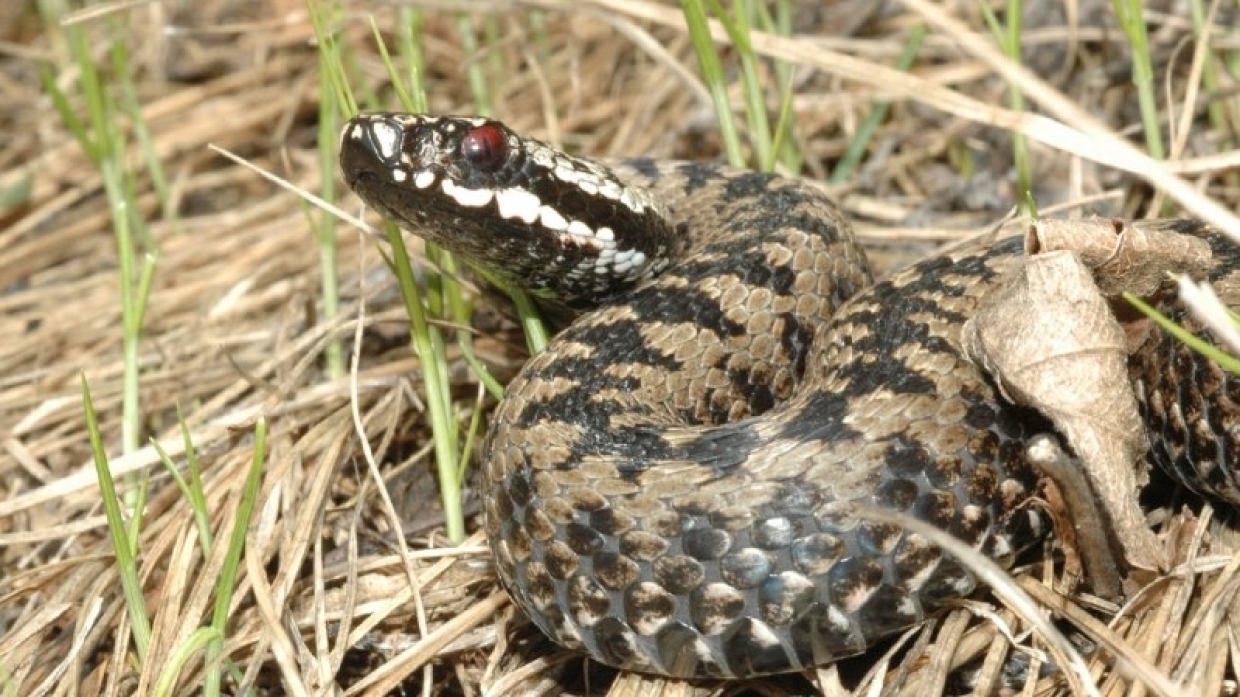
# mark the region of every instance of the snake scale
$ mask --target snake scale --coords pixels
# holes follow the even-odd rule
[[[485,524],[501,581],[518,604],[551,638],[612,666],[669,676],[731,678],[804,669],[863,652],[878,640],[915,625],[977,585],[971,573],[918,535],[856,516],[856,503],[896,510],[932,523],[1002,563],[1039,536],[1045,525],[1029,504],[1038,480],[1023,456],[1026,440],[1051,428],[1039,415],[1004,402],[991,381],[960,353],[960,326],[1021,254],[1018,240],[933,258],[875,284],[845,219],[824,194],[804,181],[709,164],[631,159],[599,163],[567,155],[488,119],[380,113],[355,116],[342,131],[340,162],[347,183],[369,205],[398,224],[465,257],[491,280],[526,288],[551,315],[576,318],[514,378],[493,416],[483,455]],[[1172,385],[1154,385],[1173,394],[1145,409],[1159,456],[1179,478],[1206,489],[1232,486],[1216,463],[1234,462],[1237,435],[1225,425],[1230,414]],[[1193,369],[1235,395],[1234,383],[1191,353],[1154,339],[1131,370],[1138,386]],[[1240,266],[1218,235],[1189,220],[1178,228],[1212,241],[1220,277]],[[1204,439],[1184,440],[1203,423],[1213,428]],[[1195,469],[1217,480],[1200,484]]]

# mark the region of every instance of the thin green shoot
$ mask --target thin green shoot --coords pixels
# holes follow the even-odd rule
[[[314,231],[318,249],[323,316],[329,321],[340,315],[340,294],[338,282],[338,242],[336,217],[303,203],[302,209],[310,229]],[[329,33],[320,45],[318,54],[320,91],[323,96],[319,104],[318,135],[320,143],[334,143],[342,125],[341,115],[343,111],[340,95],[348,92],[337,89],[340,83],[341,47]],[[319,148],[319,163],[322,198],[330,203],[336,200],[336,160],[332,148]],[[344,12],[338,2],[309,3],[308,9],[317,32],[321,26],[338,24]],[[325,370],[332,379],[338,379],[346,373],[343,342],[334,339],[324,348]]]
[[[375,27],[376,43],[381,51],[392,79],[392,85],[397,92],[400,103],[413,112],[420,113],[427,111],[427,103],[425,94],[421,87],[424,61],[421,51],[423,22],[423,15],[419,10],[403,6],[399,11],[398,33],[400,55],[406,68],[408,84],[412,89],[405,89],[405,81],[396,79],[394,65]]]
[[[483,68],[483,63],[476,59],[480,52],[478,35],[474,27],[475,14],[461,14],[457,20],[457,33],[461,40],[463,55],[473,60],[467,60],[466,73],[477,114],[490,116],[494,111],[488,87],[488,80]]]
[[[706,6],[699,0],[682,0],[681,6],[704,81],[715,105],[721,135],[729,163],[737,167],[752,166],[762,171],[772,171],[778,161],[791,171],[798,171],[802,163],[801,155],[792,144],[792,68],[782,61],[771,61],[771,69],[779,86],[779,117],[773,129],[770,123],[758,56],[749,38],[755,23],[766,31],[785,31],[791,13],[784,1],[777,4],[778,18],[773,18],[765,6],[748,0],[733,4],[730,12],[719,0],[706,0]],[[740,88],[753,159],[747,159],[731,110],[726,79],[718,49],[711,36],[707,8],[716,17],[727,34],[737,57],[740,77]]]
[[[210,558],[214,545],[213,535],[210,525],[209,510],[201,475],[201,464],[197,455],[196,447],[192,440],[182,412],[178,405],[177,416],[185,448],[188,479],[156,439],[152,439],[151,443],[162,463],[187,501],[193,513],[204,558]]]
[[[328,29],[328,21],[318,9],[320,5],[316,3],[308,3],[309,14],[317,44],[327,57],[319,59],[319,67],[327,79],[330,90],[330,98],[325,94],[324,101],[329,101],[347,114],[357,113],[357,106],[350,88],[344,65],[346,55],[341,49],[335,37]],[[331,143],[335,142],[336,134],[331,134]]]
[[[735,166],[744,166],[746,162],[744,151],[734,120],[728,95],[726,76],[711,35],[707,16],[701,0],[681,0],[681,6],[692,45],[697,56],[702,77],[714,104],[722,138],[728,162]]]
[[[80,378],[85,418],[109,534],[115,555],[118,574],[121,583],[134,644],[139,660],[144,662],[148,651],[151,633],[151,626],[137,566],[137,547],[130,539],[126,521],[121,509],[121,503],[110,468],[86,376],[82,374]],[[135,517],[142,515],[140,511],[135,513]]]
[[[1194,334],[1167,317],[1132,293],[1124,293],[1125,299],[1175,338],[1203,356],[1215,362],[1224,369],[1234,374],[1240,374],[1240,360],[1202,338]]]
[[[804,155],[791,136],[794,123],[794,92],[793,88],[794,66],[787,61],[771,59],[769,64],[779,88],[779,112],[771,140],[771,148],[778,163],[788,172],[800,172],[804,164]],[[756,18],[753,23],[766,32],[782,36],[788,36],[792,30],[793,3],[788,0],[778,0],[774,3],[748,2],[747,10]],[[769,169],[775,169],[773,163]]]
[[[209,694],[221,694],[223,660],[223,638],[226,634],[229,612],[240,568],[248,531],[260,490],[266,453],[267,424],[265,419],[260,418],[255,425],[252,460],[237,507],[233,527],[214,592],[215,602],[209,627],[214,633],[214,639],[206,644],[206,668],[204,690]]]
[[[1212,40],[1209,48],[1211,55],[1203,64],[1201,77],[1204,93],[1210,95],[1222,94],[1224,81],[1220,78],[1219,70],[1228,71],[1230,57],[1230,68],[1232,75],[1240,75],[1240,51],[1227,51],[1219,47],[1218,42]],[[1240,109],[1240,102],[1233,95],[1229,106],[1226,99],[1210,99],[1206,107],[1211,133],[1220,135],[1220,140],[1215,146],[1221,151],[1236,149],[1236,140],[1229,134],[1234,134],[1236,122],[1229,118],[1229,110],[1233,118]],[[1206,39],[1205,23],[1214,19],[1207,11],[1202,0],[1189,0],[1190,15],[1192,19],[1194,35],[1199,41]],[[1240,185],[1240,173],[1232,171],[1221,175],[1229,187]]]
[[[111,214],[113,232],[117,243],[122,309],[124,375],[122,393],[122,452],[132,452],[140,447],[142,421],[139,390],[139,345],[142,323],[156,262],[154,251],[146,253],[142,270],[136,273],[139,238],[151,249],[150,238],[137,206],[133,176],[125,164],[126,141],[120,113],[124,105],[118,105],[113,91],[136,94],[133,84],[118,89],[105,83],[94,58],[94,43],[83,24],[64,22],[66,8],[60,3],[44,2],[39,5],[45,22],[63,34],[69,59],[80,74],[79,84],[86,107],[87,121],[78,117],[69,97],[58,88],[50,70],[44,71],[44,84],[65,126],[76,138],[101,175]],[[123,41],[113,41],[108,45],[112,68],[120,80],[130,80],[135,71],[129,69],[128,54]],[[141,108],[131,103],[129,114],[135,122],[141,120]]]
[[[430,418],[438,478],[444,510],[446,534],[451,542],[458,543],[465,538],[460,492],[456,485],[460,478],[456,444],[458,440],[457,424],[451,406],[451,394],[444,380],[442,345],[433,339],[440,332],[428,320],[402,234],[395,225],[386,223],[385,227],[392,250],[392,261],[406,310],[410,320],[413,348],[421,363],[428,414]],[[436,355],[437,345],[441,353]]]
[[[992,32],[1001,49],[1010,61],[1018,65],[1022,64],[1021,36],[1022,0],[1009,0],[1007,10],[1005,14],[1006,24],[1002,23],[985,0],[979,0],[979,5]],[[1028,141],[1022,133],[1012,133],[1013,160],[1022,210],[1026,215],[1030,212],[1026,207],[1032,199],[1032,177]],[[1013,111],[1022,113],[1025,109],[1024,95],[1018,85],[1010,84],[1008,88],[1009,105]]]
[[[395,225],[388,224],[383,226],[393,254],[387,259],[396,276],[410,324],[412,349],[420,360],[428,415],[430,422],[447,536],[454,542],[464,539],[464,517],[460,502],[459,472],[462,467],[458,455],[458,428],[452,408],[447,356],[441,333],[428,314],[428,305],[441,304],[424,297],[412,267],[402,234]],[[407,10],[402,22],[406,29],[399,34],[405,52],[402,58],[409,70],[413,90],[406,90],[400,80],[395,62],[372,19],[371,24],[375,42],[397,92],[407,110],[417,112],[425,110],[425,98],[419,86],[421,62],[418,37],[412,32],[420,25],[417,11]],[[341,72],[341,92],[351,92],[340,68],[333,66],[332,70]],[[338,101],[342,106],[354,103],[350,97]],[[323,148],[329,148],[329,142],[323,142]]]
[[[198,534],[203,559],[209,559],[214,552],[215,546],[210,520],[210,512],[201,475],[201,465],[187,425],[178,407],[178,422],[185,445],[188,479],[156,439],[152,439],[151,444],[191,508]],[[185,642],[176,646],[170,651],[168,663],[163,666],[156,680],[155,694],[169,694],[192,657],[200,651],[207,657],[205,670],[218,672],[222,664],[234,673],[237,667],[219,652],[225,637],[214,627],[198,627]],[[217,697],[221,692],[218,681],[207,681],[215,689],[204,689],[204,694],[210,697]]]
[[[840,184],[852,178],[880,125],[886,120],[890,107],[890,100],[879,100],[874,102],[872,109],[864,121],[860,125],[841,157],[837,162],[830,177],[831,183]],[[908,37],[897,63],[898,69],[906,71],[910,69],[919,52],[926,33],[925,25],[917,24],[910,28]]]
[[[772,149],[777,155],[780,163],[785,167],[788,172],[800,172],[804,164],[803,154],[795,145],[791,138],[793,121],[795,117],[793,108],[794,92],[792,88],[792,76],[789,70],[786,78],[781,79],[780,94],[780,109],[775,128]]]
[[[735,49],[740,68],[741,88],[750,138],[754,152],[753,160],[756,167],[763,171],[770,171],[775,163],[776,152],[767,114],[765,96],[758,72],[758,59],[749,40],[750,26],[748,14],[750,2],[738,2],[733,4],[733,10],[730,14],[718,0],[707,0],[710,9],[724,27]]]
[[[184,642],[173,648],[169,656],[169,661],[157,677],[152,692],[155,697],[163,697],[174,694],[177,683],[189,662],[200,652],[214,645],[222,644],[224,637],[214,627],[198,627]],[[204,688],[204,695],[219,695],[218,691],[211,693]],[[215,668],[211,665],[206,665],[208,673]]]
[[[151,136],[149,128],[143,116],[142,104],[133,81],[127,77],[114,82],[115,91],[119,94],[119,106],[127,115],[143,158],[146,174],[149,178],[163,213],[163,218],[174,224],[179,221],[170,208],[170,186]],[[113,41],[110,47],[113,75],[128,76],[132,74],[129,64],[128,44],[124,41]],[[120,36],[124,36],[128,29],[114,17],[111,26],[111,31]],[[146,238],[143,243],[149,248],[154,248],[153,240]],[[140,233],[146,233],[145,227],[137,227]]]
[[[1132,79],[1137,91],[1139,109],[1141,114],[1147,150],[1150,156],[1156,159],[1163,159],[1166,155],[1161,129],[1152,58],[1146,28],[1146,20],[1143,0],[1112,0],[1113,10],[1132,50]]]
[[[443,291],[446,305],[445,314],[453,320],[458,328],[455,334],[455,338],[465,360],[481,383],[495,399],[502,399],[504,389],[477,356],[473,344],[473,336],[469,329],[469,322],[472,315],[472,305],[466,298],[460,283],[454,282],[444,284]],[[438,261],[447,278],[452,279],[459,277],[460,271],[455,256],[445,253]],[[469,463],[468,453],[462,451],[461,463]],[[536,310],[533,319],[539,327],[543,326]]]
[[[463,462],[469,462],[478,435],[482,433],[481,419],[483,414],[481,392],[473,410],[469,425],[466,431],[466,440],[462,449],[461,458]],[[465,482],[465,468],[460,468],[458,472],[459,476],[456,484],[463,487]]]
[[[428,416],[430,420],[437,472],[445,518],[445,531],[450,541],[457,543],[465,538],[460,482],[465,464],[460,457],[460,432],[451,397],[450,363],[443,333],[433,320],[444,317],[446,288],[456,288],[456,281],[428,271],[425,275],[425,294],[415,278],[401,231],[394,225],[384,225],[393,252],[392,260],[409,319],[413,349],[421,364]],[[417,113],[425,112],[427,104],[421,85],[422,60],[419,37],[412,30],[421,26],[420,13],[412,9],[402,10],[402,24],[408,28],[399,34],[402,61],[409,76],[410,90],[399,90],[405,110]],[[376,40],[394,84],[399,83],[396,66],[377,31]],[[440,266],[450,255],[426,243],[426,257]]]

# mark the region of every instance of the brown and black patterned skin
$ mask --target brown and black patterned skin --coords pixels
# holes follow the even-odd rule
[[[920,536],[857,517],[857,504],[903,512],[934,524],[1001,562],[1040,535],[1041,519],[1027,506],[1037,480],[1022,456],[1026,439],[1050,428],[1039,416],[1004,403],[988,379],[960,353],[960,326],[1019,256],[1019,240],[929,260],[873,284],[846,221],[823,194],[806,182],[706,164],[627,160],[607,163],[617,179],[641,193],[635,203],[593,169],[488,120],[379,114],[356,117],[343,131],[341,161],[347,182],[363,199],[414,232],[468,255],[492,277],[528,285],[549,306],[582,314],[524,367],[495,412],[483,456],[486,526],[500,578],[519,606],[553,639],[615,667],[679,677],[733,678],[804,669],[863,652],[877,640],[914,626],[945,603],[973,592],[975,577]],[[625,263],[615,287],[602,285],[607,264],[592,256],[604,248],[608,260],[659,256],[643,271]],[[604,221],[566,236],[564,223],[584,207]],[[594,295],[606,303],[590,310]]]
[[[1182,485],[1204,496],[1232,506],[1240,506],[1240,379],[1168,334],[1160,332],[1145,342],[1130,364],[1130,373],[1151,443],[1150,459]],[[1162,223],[1172,230],[1203,237],[1211,247],[1213,263],[1208,280],[1222,302],[1233,310],[1240,307],[1240,249],[1234,241],[1193,220],[1175,220]],[[1195,333],[1210,337],[1204,326],[1175,302],[1171,286],[1155,303],[1161,305],[1170,318]]]

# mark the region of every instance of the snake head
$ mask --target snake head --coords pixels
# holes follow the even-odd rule
[[[646,190],[630,185],[599,164],[566,155],[537,140],[520,136],[499,122],[479,117],[448,117],[393,113],[370,113],[353,117],[342,130],[339,160],[346,182],[364,201],[412,232],[463,256],[489,277],[579,309],[603,302],[660,270],[672,237],[665,213]]]

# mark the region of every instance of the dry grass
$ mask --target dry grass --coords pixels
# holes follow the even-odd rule
[[[162,208],[145,178],[134,196],[160,255],[140,346],[142,432],[183,464],[178,407],[200,460],[211,528],[224,541],[233,526],[260,416],[270,429],[263,478],[223,647],[231,670],[260,694],[452,694],[592,694],[652,691],[553,647],[513,610],[496,584],[479,534],[452,548],[441,535],[417,362],[408,349],[403,311],[377,244],[348,228],[338,238],[341,312],[334,320],[323,315],[318,252],[303,203],[207,149],[208,143],[227,148],[313,193],[323,189],[316,164],[317,58],[304,6],[296,2],[209,0],[178,16],[162,5],[139,5],[124,14],[142,112],[171,183],[171,202]],[[72,94],[76,76],[30,6],[7,2],[0,11],[0,193],[28,181],[29,194],[0,208],[0,653],[0,695],[147,695],[210,610],[224,546],[204,558],[190,506],[150,446],[121,451],[122,351],[117,253],[100,176],[65,130],[36,79],[39,65],[59,66],[58,83]],[[1161,165],[1142,156],[1125,49],[1103,3],[1028,5],[1025,73],[1001,63],[973,3],[934,6],[840,0],[816,17],[806,2],[797,20],[818,39],[757,38],[755,49],[795,64],[795,135],[810,177],[824,178],[878,98],[893,104],[857,174],[836,193],[884,269],[994,224],[1019,200],[1011,175],[1011,134],[1033,137],[1034,196],[1041,209],[1137,216],[1185,207],[1207,217],[1236,209],[1236,80],[1222,71],[1218,94],[1196,91],[1194,45],[1211,61],[1237,55],[1236,6],[1222,7],[1211,54],[1169,4],[1155,7],[1152,49],[1174,155]],[[676,8],[638,1],[477,3],[472,25],[495,33],[480,53],[464,49],[454,3],[425,3],[425,85],[434,111],[472,111],[465,66],[479,61],[494,112],[516,127],[587,153],[709,157],[717,152],[711,112]],[[1152,509],[1150,519],[1177,566],[1145,583],[1122,609],[1074,593],[1069,572],[1043,564],[1024,570],[1019,586],[1102,649],[1087,657],[1099,695],[1158,693],[1159,674],[1187,682],[1183,694],[1235,693],[1240,561],[1210,515],[1173,508]],[[915,648],[888,663],[877,654],[825,669],[813,680],[771,680],[742,688],[772,695],[876,689],[859,677],[882,681],[884,694],[928,695],[943,692],[949,670],[974,660],[983,686],[995,684],[1011,650],[1001,631],[1034,648],[1019,614],[978,604],[907,640]],[[146,660],[135,662],[116,563],[106,529],[83,416],[80,378],[89,380],[114,474],[128,488],[150,477],[138,562],[153,634]],[[356,2],[339,32],[358,74],[378,85],[386,78],[363,16],[392,27],[390,5]],[[499,330],[479,333],[476,351],[504,379],[521,363],[519,335]],[[483,403],[475,379],[454,353],[457,414],[464,424]],[[892,71],[908,26],[920,21],[932,27],[913,73]],[[1028,683],[1027,694],[1081,693],[1060,670]],[[352,376],[325,370],[324,353],[337,341],[359,360]],[[1009,83],[1022,84],[1043,118],[1001,108]],[[203,653],[191,651],[176,693],[194,693],[204,678]],[[1207,121],[1205,105],[1217,104],[1222,121]],[[380,497],[376,471],[392,500]]]

